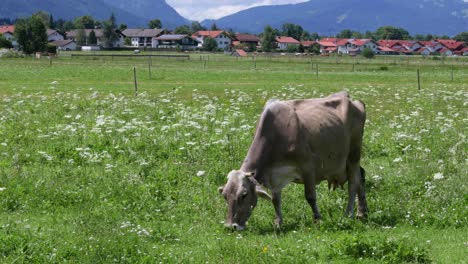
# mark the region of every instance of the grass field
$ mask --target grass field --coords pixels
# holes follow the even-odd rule
[[[53,59],[0,59],[0,262],[5,263],[158,263],[418,263],[467,263],[468,249],[467,129],[468,121],[468,58],[441,58],[379,57],[370,61],[361,58],[331,57],[294,58],[285,56],[238,59],[222,55],[195,54],[188,59],[161,58],[79,57],[65,56]],[[302,185],[289,185],[283,192],[284,227],[277,229],[273,226],[274,210],[270,202],[260,201],[244,232],[232,232],[223,227],[227,205],[216,190],[225,182],[228,171],[239,168],[251,142],[256,122],[265,102],[272,98],[282,99],[320,97],[343,89],[366,103],[368,115],[365,131],[363,165],[367,172],[366,185],[370,212],[369,219],[364,222],[343,217],[348,192],[341,190],[329,191],[325,182],[318,186],[318,203],[324,219],[319,223],[313,223],[311,210],[304,198]],[[138,96],[134,95],[133,66],[137,72]],[[416,70],[421,70],[419,91]]]

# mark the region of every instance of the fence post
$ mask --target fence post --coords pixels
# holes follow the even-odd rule
[[[451,68],[451,81],[453,81],[453,71],[454,67],[452,63]]]
[[[133,67],[134,77],[134,84],[135,96],[139,95],[138,94],[137,78],[136,71],[136,67]]]
[[[420,84],[420,73],[418,68],[417,71],[417,75],[418,87],[418,91],[422,90],[421,89]]]
[[[318,63],[316,63],[316,77],[317,81],[319,77],[318,72],[319,74],[318,69]]]
[[[149,79],[153,78],[152,77],[151,74],[152,76],[151,69],[152,62],[151,60],[151,56],[148,56],[148,60],[149,58],[148,63],[148,67]]]

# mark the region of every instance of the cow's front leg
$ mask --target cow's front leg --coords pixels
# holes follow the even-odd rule
[[[305,187],[305,195],[306,199],[311,207],[313,212],[314,219],[317,220],[321,219],[321,215],[318,208],[317,203],[317,199],[315,182],[311,181],[312,182],[306,182],[304,183]]]
[[[281,191],[276,191],[272,192],[272,201],[274,206],[275,212],[275,225],[280,226],[281,226],[282,222],[282,218],[281,203]]]

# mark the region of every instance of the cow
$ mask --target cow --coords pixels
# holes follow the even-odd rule
[[[347,92],[339,92],[324,98],[305,99],[282,101],[277,100],[267,102],[258,121],[253,141],[239,170],[232,170],[227,177],[227,183],[217,190],[225,198],[228,208],[225,226],[237,230],[244,230],[247,221],[256,205],[258,196],[272,201],[276,216],[274,221],[277,226],[281,226],[283,220],[281,208],[281,192],[284,187],[291,182],[304,184],[305,197],[312,209],[314,220],[322,218],[317,205],[316,185],[327,179],[329,188],[342,187],[348,181],[348,201],[345,214],[350,217],[354,217],[354,206],[356,193],[358,197],[358,217],[367,217],[367,204],[364,184],[365,178],[365,170],[360,166],[361,150],[364,126],[366,118],[364,102],[352,100]],[[265,191],[265,187],[271,191],[271,195]]]

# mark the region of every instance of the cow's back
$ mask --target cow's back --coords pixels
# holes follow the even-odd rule
[[[301,138],[305,139],[309,153],[313,160],[317,174],[317,181],[334,178],[340,178],[336,181],[341,182],[346,181],[346,166],[350,158],[359,161],[362,141],[362,134],[363,124],[365,120],[365,114],[363,105],[358,102],[351,101],[347,93],[338,93],[325,98],[287,101],[294,109],[300,124]]]

